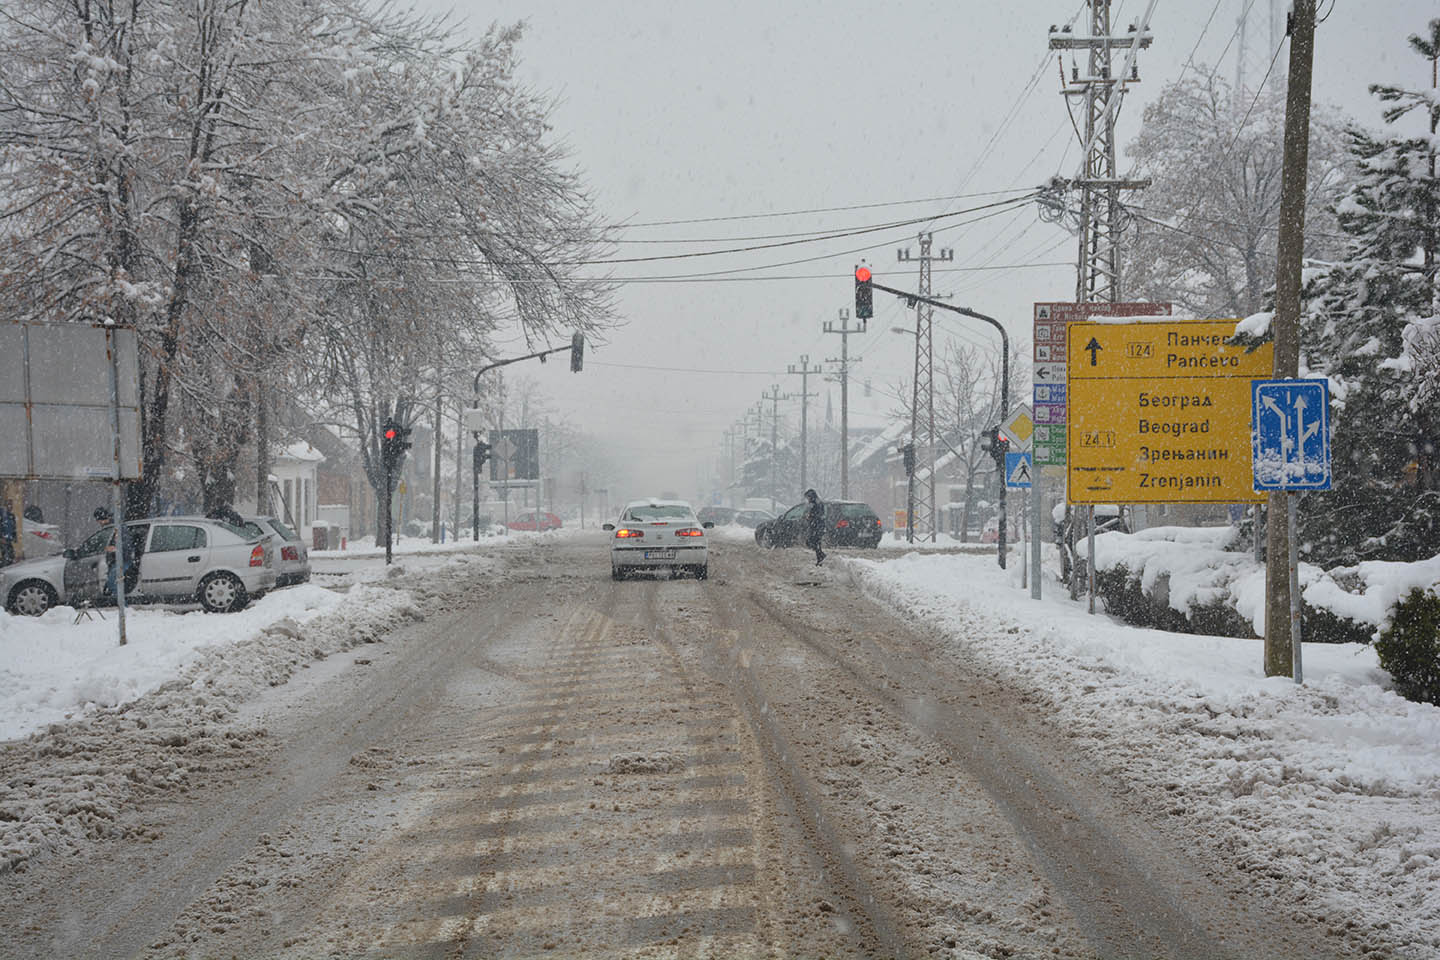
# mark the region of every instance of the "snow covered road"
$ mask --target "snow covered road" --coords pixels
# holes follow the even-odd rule
[[[1042,629],[1066,630],[1063,608],[1030,621],[1004,612],[1012,588],[988,558],[837,556],[817,572],[799,551],[760,552],[747,542],[717,542],[710,581],[611,581],[602,540],[586,535],[530,539],[357,587],[355,608],[210,654],[173,688],[3,746],[2,837],[30,852],[0,882],[1,956],[289,957],[610,956],[1268,957],[1431,956],[1421,928],[1389,921],[1384,868],[1325,884],[1264,860],[1280,824],[1245,806],[1276,786],[1261,776],[1229,809],[1204,799],[1192,757],[1197,735],[1123,686],[1131,672],[1098,659],[1082,695],[1010,657]],[[1395,821],[1420,857],[1428,824]],[[1334,829],[1328,818],[1290,813],[1300,829]],[[1346,912],[1326,915],[1341,882],[1352,892]],[[1097,650],[1099,629],[1082,621],[1070,628]],[[1340,839],[1312,832],[1304,842],[1323,853]],[[1078,712],[1070,700],[1107,706]]]

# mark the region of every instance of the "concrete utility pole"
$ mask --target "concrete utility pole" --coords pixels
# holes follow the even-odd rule
[[[1138,25],[1133,23],[1125,36],[1110,35],[1110,0],[1089,0],[1090,20],[1088,35],[1076,36],[1051,28],[1049,47],[1054,50],[1085,50],[1088,54],[1087,72],[1083,77],[1075,65],[1062,95],[1083,97],[1085,122],[1082,140],[1082,173],[1072,184],[1081,191],[1076,303],[1122,301],[1119,247],[1122,214],[1119,190],[1145,188],[1151,181],[1116,178],[1114,118],[1126,84],[1139,81],[1135,55],[1152,43],[1147,26],[1157,0],[1150,0]],[[1094,511],[1092,506],[1085,517],[1088,541],[1087,557],[1089,612],[1095,612],[1094,556]],[[1032,511],[1036,530],[1041,529],[1041,497],[1038,482],[1032,488]],[[1112,50],[1126,49],[1126,58],[1118,77],[1112,72]],[[1078,598],[1078,578],[1072,577],[1071,598]]]
[[[839,327],[827,321],[823,327],[824,333],[837,333],[841,335],[842,349],[840,358],[827,358],[826,363],[838,363],[841,387],[841,431],[840,454],[841,499],[849,500],[848,471],[849,450],[848,445],[848,375],[849,371],[848,350],[848,335],[865,332],[866,327],[863,322],[857,327],[849,327],[850,311],[843,308],[839,310]]]
[[[916,328],[911,430],[911,442],[915,447],[917,472],[923,465],[928,474],[927,482],[917,488],[912,476],[910,487],[914,491],[911,517],[925,521],[932,542],[936,539],[935,459],[936,453],[933,377],[933,307],[921,300],[916,300]],[[897,251],[897,260],[902,263],[918,259],[920,266],[918,293],[925,298],[931,297],[931,265],[933,258],[944,262],[953,261],[953,249],[941,249],[937,258],[931,256],[932,233],[919,233],[920,256],[913,259],[908,248]]]
[[[822,372],[822,366],[809,367],[809,354],[800,356],[799,367],[791,363],[788,368],[788,373],[792,375],[800,375],[802,379],[802,389],[799,395],[801,402],[801,421],[800,442],[801,446],[800,463],[800,486],[802,491],[808,488],[807,468],[808,448],[808,399],[813,395],[808,390],[808,376]]]
[[[778,404],[781,399],[791,399],[790,395],[780,393],[779,384],[772,384],[769,392],[762,394],[763,399],[770,401],[772,405],[770,458],[771,462],[771,475],[770,494],[772,501],[778,501],[778,481],[777,477],[778,449]]]
[[[1295,0],[1290,29],[1291,44],[1283,154],[1282,187],[1276,274],[1276,311],[1271,325],[1274,337],[1273,374],[1274,378],[1298,378],[1301,275],[1316,4],[1314,0]],[[1294,676],[1293,645],[1300,640],[1300,600],[1295,579],[1296,558],[1289,524],[1281,521],[1292,507],[1293,492],[1276,491],[1268,494],[1266,594],[1267,598],[1264,662],[1266,676]]]

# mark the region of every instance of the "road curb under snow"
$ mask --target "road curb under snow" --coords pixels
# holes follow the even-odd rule
[[[933,630],[937,643],[991,675],[1028,689],[1036,705],[1095,767],[1146,797],[1146,805],[1251,883],[1287,900],[1316,921],[1361,930],[1375,955],[1420,959],[1440,956],[1440,709],[1396,696],[1368,644],[1307,644],[1305,686],[1262,675],[1259,640],[1177,634],[1132,627],[1105,616],[1088,616],[1047,578],[1045,600],[1037,603],[990,560],[911,554],[885,561],[846,558],[845,572],[869,597]]]
[[[242,765],[263,750],[263,729],[237,729],[227,722],[241,705],[267,689],[284,683],[307,663],[379,639],[402,623],[424,618],[408,591],[359,584],[328,610],[306,618],[283,614],[241,639],[201,647],[175,677],[129,700],[88,712],[80,719],[50,725],[24,739],[0,743],[0,862],[0,874],[23,870],[26,862],[40,855],[73,851],[84,842],[140,829],[123,816],[145,796],[182,786],[191,775]]]

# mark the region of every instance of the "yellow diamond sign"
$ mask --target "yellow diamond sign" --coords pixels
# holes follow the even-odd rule
[[[1012,449],[1021,451],[1030,449],[1035,427],[1030,408],[1028,404],[1021,404],[1014,409],[1009,418],[1001,426],[1002,430],[1010,440]]]

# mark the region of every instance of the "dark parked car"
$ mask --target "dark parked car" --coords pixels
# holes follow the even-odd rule
[[[883,533],[881,521],[872,509],[864,502],[844,501],[825,501],[825,527],[822,543],[827,546],[857,546],[872,548],[877,546]],[[789,509],[779,517],[757,526],[755,536],[757,544],[768,548],[804,545],[806,514],[810,504],[802,503]]]

